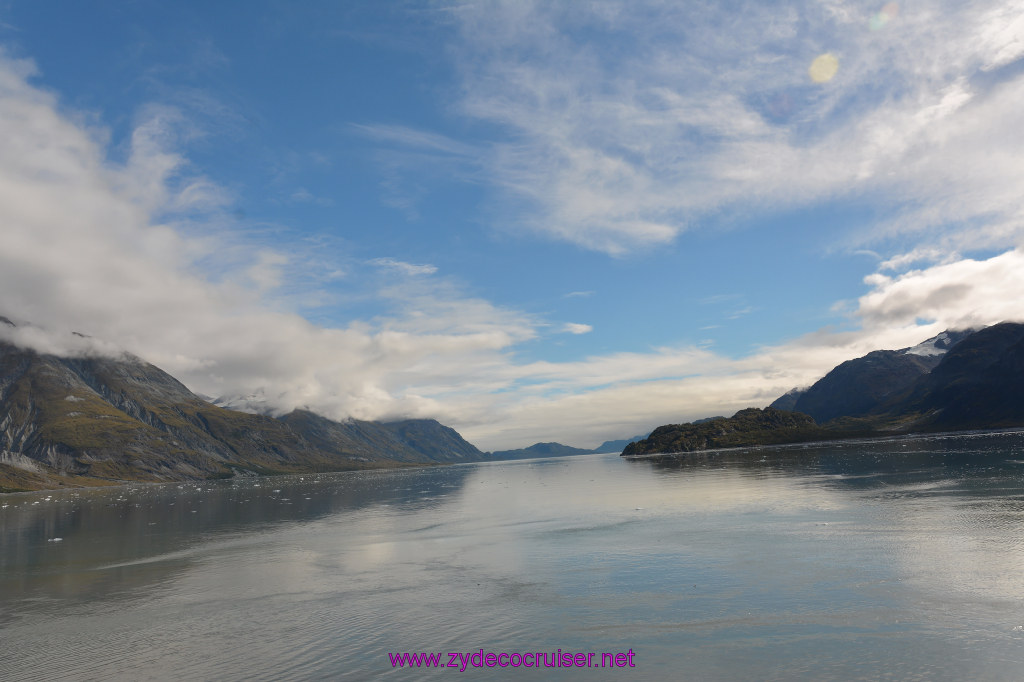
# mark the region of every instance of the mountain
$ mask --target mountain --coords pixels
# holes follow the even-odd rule
[[[645,435],[638,435],[631,438],[606,441],[594,449],[592,452],[596,454],[601,453],[621,452],[628,444],[644,439]]]
[[[362,462],[387,461],[408,463],[474,461],[483,457],[483,453],[461,438],[457,432],[432,420],[410,420],[388,423],[354,420],[334,421],[306,410],[296,410],[277,419],[311,447],[319,451],[344,453],[351,459]]]
[[[812,416],[820,424],[842,416],[860,416],[868,413],[882,403],[888,396],[909,386],[920,377],[928,373],[939,361],[941,356],[923,356],[904,353],[899,351],[879,350],[841,364],[798,396],[791,410]]]
[[[94,485],[125,480],[157,481],[214,478],[246,473],[259,474],[336,470],[407,464],[480,460],[484,455],[454,431],[432,420],[408,420],[386,424],[353,420],[337,422],[300,410],[278,419],[226,409],[204,401],[163,370],[132,356],[71,358],[42,354],[0,341],[0,490],[45,488],[60,485]]]
[[[913,427],[932,430],[974,429],[1024,425],[1024,324],[1002,323],[972,333],[951,348],[932,371],[875,411],[881,415],[897,415],[917,418]]]
[[[971,334],[973,330],[944,332],[916,346],[899,350],[877,350],[859,358],[842,363],[807,389],[790,391],[770,405],[777,409],[785,409],[810,415],[820,424],[839,417],[853,417],[866,415],[877,409],[891,397],[906,389],[937,366],[947,352],[964,338]]]
[[[539,443],[524,448],[502,451],[491,452],[491,459],[500,460],[525,459],[593,454],[593,450],[572,447],[553,442]]]
[[[484,458],[484,454],[466,441],[452,428],[445,426],[434,420],[424,419],[412,419],[385,423],[381,425],[394,435],[398,441],[422,456],[433,462],[442,462],[451,463],[463,461],[473,461]]]
[[[528,459],[537,458],[570,456],[592,454],[601,454],[619,452],[630,443],[643,439],[643,436],[636,436],[630,439],[606,441],[599,446],[593,449],[576,448],[555,442],[540,443],[524,448],[491,452],[489,458],[497,460]]]

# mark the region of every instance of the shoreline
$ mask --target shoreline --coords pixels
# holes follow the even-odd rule
[[[809,447],[819,447],[842,443],[865,444],[889,441],[914,440],[929,438],[948,438],[962,436],[978,436],[1000,434],[1024,433],[1024,426],[987,429],[975,429],[959,431],[921,432],[902,434],[840,438],[816,441],[796,441],[785,443],[758,444],[720,448],[712,448],[696,450],[658,453],[648,453],[636,455],[620,455],[624,460],[638,460],[715,453],[770,450],[774,449],[791,448],[796,446]]]

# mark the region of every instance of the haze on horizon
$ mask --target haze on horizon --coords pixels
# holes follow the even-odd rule
[[[1024,211],[1019,198],[1024,168],[1024,2],[817,3],[509,2],[234,2],[40,3],[4,0],[0,10],[0,314],[32,326],[0,330],[4,337],[48,352],[133,351],[208,396],[238,396],[283,412],[302,405],[333,418],[435,417],[487,451],[551,440],[585,448],[671,423],[767,404],[790,388],[809,384],[840,362],[875,349],[911,346],[945,329],[1024,319]]]

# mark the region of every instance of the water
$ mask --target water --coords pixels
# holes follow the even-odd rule
[[[309,679],[906,680],[1020,680],[1024,649],[1024,434],[987,434],[732,452],[632,462],[610,455],[403,470],[21,494],[0,497],[0,678],[15,680]],[[496,652],[634,652],[633,669],[500,668],[392,669],[388,652],[477,652]]]

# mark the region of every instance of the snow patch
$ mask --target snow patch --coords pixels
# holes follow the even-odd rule
[[[938,335],[904,351],[907,354],[922,356],[931,356],[942,355],[946,353],[948,349],[948,336],[946,332],[943,332]]]

